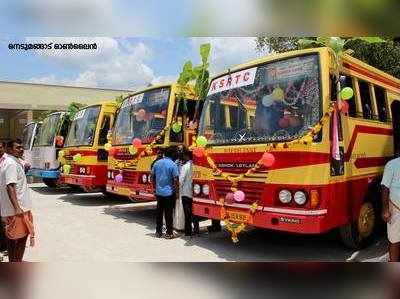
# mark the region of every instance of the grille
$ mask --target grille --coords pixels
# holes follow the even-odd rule
[[[127,171],[123,171],[122,173],[123,179],[122,183],[127,184],[133,184],[137,183],[138,172]],[[117,175],[118,173],[119,172],[115,172],[114,175]]]
[[[240,203],[252,203],[256,201],[257,201],[261,202],[263,190],[263,184],[258,183],[246,182],[239,182],[238,185],[237,189],[238,189],[244,192],[246,196],[244,201]],[[231,183],[227,181],[222,181],[216,180],[215,183],[215,187],[217,198],[225,198],[226,194],[230,192],[232,192],[231,189]]]

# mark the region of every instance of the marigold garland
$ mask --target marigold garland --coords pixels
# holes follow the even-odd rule
[[[303,136],[297,139],[288,142],[272,143],[268,143],[266,146],[265,152],[269,152],[271,150],[275,150],[286,149],[295,144],[302,144],[307,145],[312,143],[315,137],[329,120],[336,106],[332,103],[327,112],[326,111],[320,121]],[[231,183],[231,191],[236,192],[237,190],[238,182],[251,175],[261,168],[263,166],[261,158],[258,162],[257,161],[255,166],[249,169],[244,173],[234,176],[219,169],[214,160],[210,156],[206,149],[204,153],[207,162],[215,174],[220,176]],[[221,220],[224,221],[226,229],[231,233],[231,238],[234,243],[238,243],[238,234],[244,230],[246,226],[245,222],[238,223],[229,220],[228,215],[226,211],[225,200],[222,198],[216,203],[221,206],[220,213]],[[252,218],[258,207],[258,202],[253,202],[250,206],[248,214]],[[194,136],[191,148],[196,147],[195,137]]]

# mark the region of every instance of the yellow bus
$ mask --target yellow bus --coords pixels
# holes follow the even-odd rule
[[[95,190],[105,191],[107,174],[108,151],[104,148],[108,140],[107,136],[113,125],[118,103],[110,101],[101,103],[83,108],[76,113],[70,127],[65,143],[61,159],[64,159],[63,172],[61,176],[61,181],[66,184],[80,187],[89,192]]]
[[[194,95],[192,86],[185,88],[180,87],[177,83],[155,86],[147,88],[127,97],[123,102],[119,111],[113,131],[112,142],[108,163],[108,169],[107,192],[117,194],[128,197],[132,200],[155,200],[153,189],[150,176],[151,166],[162,148],[170,146],[189,146],[195,134],[195,128],[193,123],[196,113],[197,101]],[[136,147],[131,143],[136,143]]]
[[[213,79],[202,112],[198,134],[209,143],[204,152],[200,152],[194,160],[193,187],[194,193],[193,208],[194,214],[211,219],[224,220],[227,229],[232,232],[232,240],[237,241],[237,234],[247,225],[263,228],[303,234],[319,234],[338,228],[344,244],[350,247],[361,247],[374,235],[380,215],[380,181],[385,163],[400,151],[400,80],[347,55],[343,55],[343,62],[339,68],[341,86],[352,88],[355,95],[346,101],[337,100],[335,76],[336,65],[333,52],[327,48],[317,48],[271,55],[233,68]]]

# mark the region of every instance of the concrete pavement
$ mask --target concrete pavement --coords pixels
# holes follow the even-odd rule
[[[41,184],[31,184],[31,194],[34,204],[34,213],[37,229],[37,247],[27,248],[25,261],[67,261],[79,262],[102,261],[171,261],[182,262],[253,261],[385,261],[386,244],[382,238],[367,249],[357,252],[345,248],[339,241],[335,233],[318,236],[308,236],[287,234],[278,232],[251,229],[239,235],[239,244],[233,244],[226,231],[208,235],[205,228],[207,222],[201,223],[203,234],[199,237],[191,239],[183,236],[172,240],[154,238],[155,222],[155,203],[133,203],[119,199],[107,198],[100,193],[89,194],[83,193],[74,193],[68,189],[52,190]]]

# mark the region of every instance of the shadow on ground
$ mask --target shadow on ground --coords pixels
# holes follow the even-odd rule
[[[116,205],[127,204],[131,202],[127,199],[119,197],[106,196],[101,193],[70,193],[59,197],[60,200],[76,205],[81,206],[95,206]]]
[[[260,229],[250,229],[244,232],[239,235],[239,243],[235,244],[231,241],[229,233],[223,229],[221,232],[209,234],[206,229],[203,222],[200,236],[192,238],[186,237],[181,235],[180,238],[185,240],[184,246],[193,246],[202,248],[208,250],[229,261],[345,261],[354,256],[355,250],[349,249],[345,247],[341,243],[337,232],[333,231],[322,235],[300,235]],[[152,236],[155,229],[155,203],[139,203],[131,205],[108,207],[104,209],[104,213],[120,219],[124,219],[127,223],[135,223],[143,226],[152,231],[147,235]],[[379,238],[373,245],[356,253],[357,257],[352,259],[354,261],[361,261],[369,259],[377,259],[385,254],[386,247],[382,245],[383,239]]]
[[[46,186],[30,186],[30,189],[43,195],[49,195],[68,194],[72,194],[82,192],[82,191],[75,190],[71,188],[67,187],[54,188],[50,188]]]

